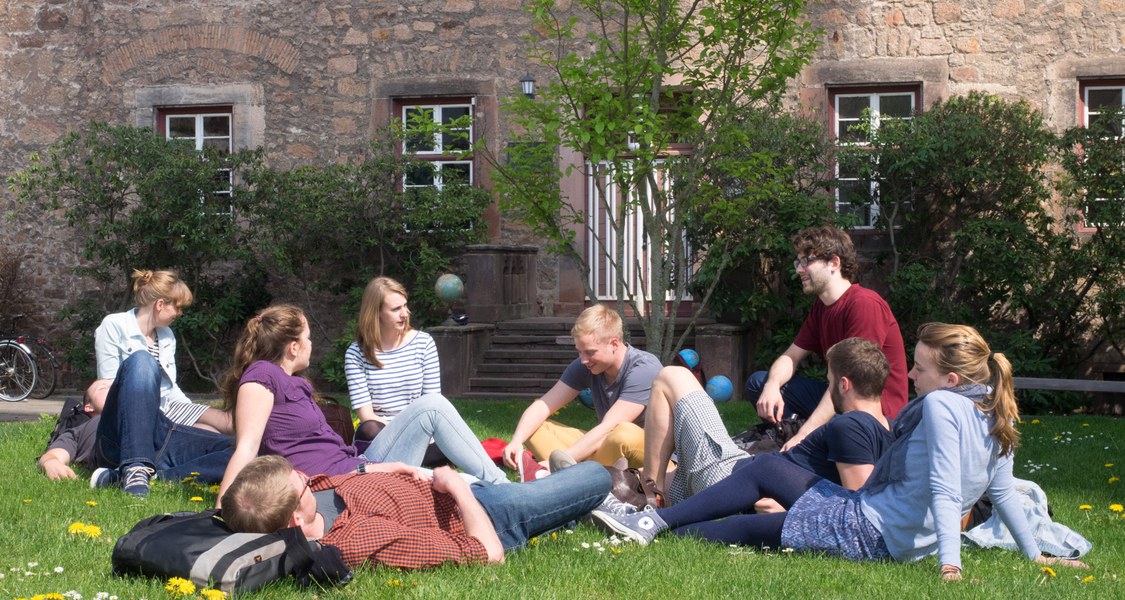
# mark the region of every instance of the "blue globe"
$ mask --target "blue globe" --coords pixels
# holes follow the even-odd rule
[[[699,365],[700,359],[699,355],[694,349],[683,349],[679,351],[678,355],[688,369],[693,369]]]
[[[440,276],[435,283],[435,295],[442,301],[446,303],[451,303],[463,297],[464,293],[464,285],[461,279],[455,274],[447,273]]]
[[[708,395],[716,402],[726,402],[732,397],[733,391],[733,386],[731,381],[728,377],[721,375],[712,376],[707,382],[705,388]]]
[[[589,408],[593,408],[593,402],[592,392],[590,388],[586,388],[580,392],[578,396],[580,400],[585,406]]]

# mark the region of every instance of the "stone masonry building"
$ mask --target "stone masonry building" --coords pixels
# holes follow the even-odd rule
[[[437,114],[472,114],[475,137],[486,137],[494,152],[503,147],[506,127],[500,107],[504,99],[519,93],[519,79],[529,73],[543,82],[550,74],[525,59],[522,38],[531,28],[521,0],[311,0],[303,3],[266,0],[0,0],[0,177],[25,167],[27,156],[92,120],[148,126],[167,134],[199,135],[205,121],[232,147],[263,147],[271,165],[282,168],[355,159],[363,154],[371,134],[413,107],[435,107]],[[1024,0],[869,1],[826,0],[810,4],[808,20],[825,31],[816,60],[793,82],[788,102],[821,118],[827,131],[840,131],[865,107],[890,116],[975,90],[1031,101],[1058,130],[1080,123],[1103,103],[1122,102],[1125,78],[1125,0],[1028,1]],[[90,284],[74,276],[76,247],[66,236],[60,215],[46,214],[3,224],[3,242],[21,255],[35,325],[50,329],[60,308]],[[575,314],[585,301],[575,272],[553,258],[539,254],[535,299],[541,315]],[[494,209],[489,214],[490,241],[495,244],[536,244]],[[470,174],[475,183],[488,185],[483,164],[444,164]],[[12,193],[0,191],[0,214],[11,209]]]

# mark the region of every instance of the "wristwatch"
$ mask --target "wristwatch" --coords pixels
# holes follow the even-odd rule
[[[369,463],[365,461],[356,466],[356,472],[362,474],[368,473],[367,472],[367,466]]]

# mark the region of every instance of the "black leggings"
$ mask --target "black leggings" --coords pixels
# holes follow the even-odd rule
[[[772,498],[788,510],[801,495],[823,478],[775,454],[765,454],[757,457],[744,466],[739,466],[730,476],[672,507],[658,510],[659,515],[676,535],[692,536],[721,543],[780,548],[782,527],[788,513],[754,514],[754,505],[760,498]]]

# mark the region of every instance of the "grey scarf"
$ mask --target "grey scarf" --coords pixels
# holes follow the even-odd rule
[[[893,441],[889,449],[878,459],[868,480],[862,489],[867,493],[876,493],[891,484],[903,481],[906,477],[906,456],[908,443],[912,433],[923,419],[923,401],[926,396],[922,396],[908,403],[897,416],[892,427]],[[967,384],[941,390],[959,394],[979,404],[986,398],[992,388],[981,384]]]

